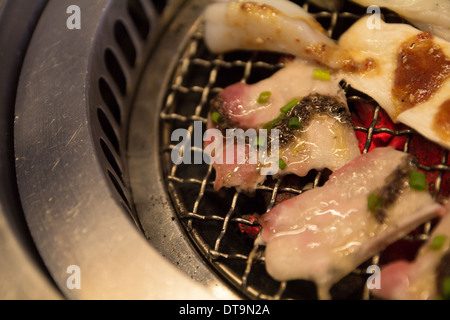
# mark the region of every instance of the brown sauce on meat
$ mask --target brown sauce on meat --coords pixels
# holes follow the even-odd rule
[[[438,111],[433,120],[433,129],[438,136],[442,139],[446,141],[450,141],[450,99],[449,99],[443,103],[440,107]]]
[[[450,60],[438,45],[433,42],[433,37],[428,31],[417,35],[402,44],[401,49],[397,59],[397,67],[395,74],[394,86],[392,90],[393,96],[399,103],[396,115],[397,115],[417,105],[426,101],[441,87],[444,80],[450,76]]]

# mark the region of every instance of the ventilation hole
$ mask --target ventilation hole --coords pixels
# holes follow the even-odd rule
[[[111,123],[106,115],[103,110],[99,108],[97,111],[97,115],[101,126],[103,131],[111,144],[119,155],[120,155],[119,146],[119,141]]]
[[[99,83],[99,89],[103,100],[105,104],[111,112],[111,113],[116,121],[120,126],[121,122],[121,111],[115,96],[106,80],[102,78],[100,78]]]
[[[150,29],[150,23],[146,15],[143,7],[139,0],[128,0],[127,3],[128,12],[132,19],[139,33],[143,40],[146,40],[148,36]]]
[[[158,14],[162,14],[167,4],[167,1],[165,0],[151,0],[153,4],[155,9],[158,13]]]
[[[114,27],[114,31],[115,39],[122,51],[127,60],[128,64],[132,67],[134,67],[136,59],[137,53],[136,55],[136,50],[129,34],[125,26],[121,21],[117,21]]]
[[[124,96],[126,92],[126,90],[127,82],[123,71],[116,57],[113,52],[109,49],[106,49],[105,54],[105,60],[106,66],[110,74],[113,78],[120,91]]]
[[[119,194],[121,198],[125,203],[129,210],[131,210],[130,204],[128,200],[122,187],[119,182],[111,171],[107,170],[109,177],[115,188]]]
[[[107,144],[103,139],[100,139],[100,141],[101,147],[106,158],[108,162],[111,166],[117,175],[118,177],[122,177],[122,170],[121,170],[118,162],[113,154],[113,153]]]

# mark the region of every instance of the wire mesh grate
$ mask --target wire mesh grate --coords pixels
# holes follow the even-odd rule
[[[162,136],[161,146],[162,162],[168,190],[181,223],[191,241],[208,263],[245,298],[258,299],[316,299],[317,295],[313,284],[307,281],[276,282],[266,273],[264,265],[264,246],[254,238],[259,226],[253,215],[262,214],[284,199],[300,194],[325,182],[329,173],[325,170],[320,172],[314,171],[302,178],[289,176],[275,180],[269,178],[264,184],[258,187],[253,197],[240,193],[233,189],[214,191],[213,186],[215,173],[212,167],[205,164],[173,164],[170,155],[175,146],[170,139],[171,132],[179,128],[188,129],[192,136],[195,122],[200,121],[205,129],[210,100],[227,86],[237,82],[254,83],[269,76],[284,66],[285,56],[273,53],[240,51],[217,55],[210,53],[204,44],[202,25],[199,19],[180,57],[160,113]],[[372,111],[370,122],[365,125],[355,124],[353,129],[362,136],[361,148],[364,153],[379,144],[377,140],[381,134],[389,143],[393,139],[398,138],[397,148],[415,154],[414,149],[423,141],[413,130],[405,127],[386,127],[382,121],[383,111],[373,99],[344,86],[352,114],[358,104],[363,104]],[[327,12],[303,1],[296,1],[319,21],[333,38],[337,38],[350,25],[366,13],[353,4],[347,4],[340,12]],[[337,299],[372,299],[365,283],[368,276],[365,271],[368,265],[378,264],[383,257],[380,253],[358,268],[332,288],[331,295]],[[448,196],[450,168],[447,150],[431,145],[440,155],[438,162],[420,161],[419,167],[433,178],[431,189],[436,199],[440,200]],[[404,240],[413,243],[426,241],[432,226],[429,221],[417,233],[408,235]],[[386,22],[397,22],[402,20],[391,12],[383,10]],[[202,149],[195,145],[182,152],[202,153]]]

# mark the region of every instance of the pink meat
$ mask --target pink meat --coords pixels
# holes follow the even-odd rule
[[[275,279],[282,281],[297,279],[313,280],[318,286],[319,295],[326,299],[329,288],[339,280],[390,243],[403,236],[425,221],[438,214],[441,207],[435,203],[428,193],[413,190],[407,185],[398,198],[387,210],[384,221],[380,221],[368,208],[368,197],[384,186],[391,179],[397,178],[391,175],[409,159],[407,154],[389,147],[378,148],[367,154],[362,155],[333,173],[323,187],[313,189],[281,203],[259,218],[262,226],[262,239],[266,244],[266,267],[269,274]]]

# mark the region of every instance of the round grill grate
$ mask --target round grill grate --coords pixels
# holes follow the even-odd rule
[[[255,241],[255,235],[259,230],[258,222],[252,217],[254,213],[262,214],[278,202],[324,184],[329,172],[312,172],[303,178],[289,176],[278,180],[269,179],[250,197],[233,189],[213,191],[214,169],[206,164],[173,164],[170,156],[175,144],[170,140],[171,132],[182,127],[193,133],[195,121],[202,121],[204,130],[211,99],[225,87],[236,82],[254,83],[267,77],[283,67],[283,62],[287,57],[275,53],[241,51],[218,55],[208,52],[203,39],[202,25],[200,19],[194,27],[186,46],[180,50],[179,62],[172,74],[160,115],[160,123],[163,131],[161,142],[161,160],[167,187],[182,226],[195,246],[206,261],[240,293],[246,298],[257,299],[317,299],[316,288],[311,282],[303,281],[276,282],[266,273],[264,263],[264,246]],[[430,183],[430,190],[437,200],[441,200],[449,196],[450,172],[448,151],[426,141],[409,128],[389,123],[385,113],[371,98],[346,87],[348,102],[353,115],[354,127],[360,141],[362,152],[369,152],[372,148],[390,144],[419,158],[420,168],[427,173]],[[418,230],[369,260],[333,287],[331,293],[334,299],[373,299],[365,285],[368,275],[365,271],[369,265],[380,264],[392,258],[395,253],[406,244],[412,251],[427,239],[433,223],[429,221]],[[328,12],[304,1],[296,1],[320,22],[332,38],[336,39],[353,23],[365,13],[365,9],[349,2],[338,12]],[[389,11],[382,9],[386,22],[404,22],[400,17]],[[361,106],[370,111],[369,119],[361,120]],[[203,151],[194,146],[188,151],[194,155]]]

